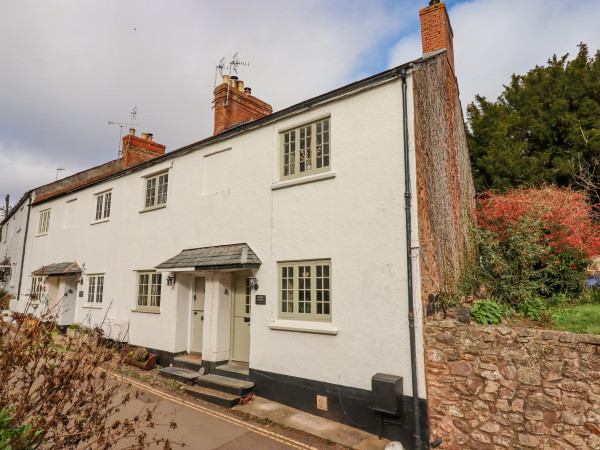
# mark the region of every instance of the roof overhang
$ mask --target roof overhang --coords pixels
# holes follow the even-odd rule
[[[77,262],[64,262],[60,263],[55,263],[42,267],[31,273],[31,274],[35,276],[39,276],[60,277],[77,275],[81,274],[81,269]]]
[[[154,267],[160,271],[172,271],[174,272],[193,271],[231,270],[249,268],[257,268],[261,266],[261,261],[250,247],[244,243],[240,243],[191,249],[187,249],[158,265]]]

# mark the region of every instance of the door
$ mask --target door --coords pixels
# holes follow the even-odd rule
[[[235,361],[245,362],[249,362],[250,334],[250,319],[251,297],[251,289],[249,285],[247,276],[236,276],[233,280],[234,284],[233,309],[233,342],[231,354],[231,359]]]
[[[198,277],[194,278],[195,282],[193,297],[192,329],[192,337],[191,352],[202,353],[202,342],[204,318],[205,290],[205,278]]]

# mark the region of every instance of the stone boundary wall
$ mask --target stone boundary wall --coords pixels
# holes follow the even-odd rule
[[[427,392],[431,427],[431,440],[442,439],[444,443],[438,448],[447,450],[504,448],[511,449],[537,448],[544,449],[600,449],[600,336],[546,330],[465,324],[447,318],[442,321],[428,321],[425,326]]]

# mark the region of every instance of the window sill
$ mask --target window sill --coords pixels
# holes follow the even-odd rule
[[[277,190],[299,185],[335,178],[337,176],[337,172],[329,171],[312,175],[303,176],[298,178],[287,180],[277,182],[271,185],[271,190]]]
[[[323,322],[305,321],[297,320],[277,319],[269,324],[268,327],[273,330],[291,331],[300,332],[312,333],[316,334],[337,335],[339,331],[339,328],[328,322]]]
[[[158,309],[136,309],[138,308],[130,310],[133,312],[143,313],[156,314],[160,314],[160,310]]]
[[[102,306],[100,305],[85,304],[83,307],[85,308],[92,309],[102,309]]]
[[[39,237],[48,235],[48,232],[44,233],[38,234],[35,234],[35,237]]]
[[[99,224],[100,223],[104,223],[110,221],[110,219],[108,218],[104,219],[103,219],[91,222],[91,225]]]
[[[142,213],[155,210],[166,208],[167,204],[163,204],[150,207],[145,208],[139,211],[139,213]]]

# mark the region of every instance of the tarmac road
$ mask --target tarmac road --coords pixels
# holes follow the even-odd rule
[[[152,387],[138,381],[127,378],[126,382],[132,383],[132,388],[145,394],[138,399],[133,398],[118,416],[129,417],[140,413],[147,407],[156,408],[155,413],[156,422],[164,424],[156,428],[157,437],[168,438],[173,444],[173,449],[182,448],[175,443],[183,441],[186,449],[221,449],[225,450],[242,449],[268,450],[291,449],[330,449],[343,447],[326,443],[314,436],[294,430],[282,428],[276,425],[268,426],[252,421],[244,420],[225,410],[166,391]],[[177,428],[173,430],[166,425],[173,419],[177,424]],[[126,443],[122,442],[118,448],[126,448]],[[152,448],[162,448],[161,444]]]

